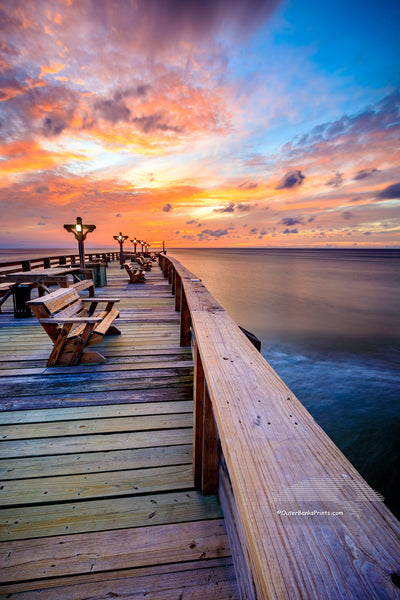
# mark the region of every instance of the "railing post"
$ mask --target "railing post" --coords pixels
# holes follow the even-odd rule
[[[191,334],[190,327],[191,321],[189,308],[187,302],[186,296],[182,285],[181,290],[181,308],[180,331],[180,346],[185,347],[190,346],[191,338]]]
[[[195,488],[200,490],[205,495],[217,494],[219,482],[218,469],[219,465],[218,442],[218,436],[213,415],[212,406],[207,387],[200,355],[197,344],[195,342],[194,353],[194,406],[193,443],[193,470],[194,484]]]
[[[163,262],[163,272],[164,278],[167,278],[168,276],[169,268],[169,262],[166,258]]]
[[[176,275],[176,270],[174,266],[171,265],[172,272],[171,273],[172,294],[173,295],[175,295],[176,282],[176,278],[175,273]]]
[[[180,312],[181,304],[181,299],[182,287],[181,278],[176,269],[175,270],[175,310],[176,312]]]
[[[218,437],[213,414],[211,401],[209,395],[206,382],[204,384],[204,397],[203,420],[203,440],[202,463],[202,491],[203,495],[207,495],[216,494],[218,490],[218,485],[219,481],[218,476]]]
[[[25,260],[27,261],[22,261],[21,266],[22,264],[22,271],[30,271],[31,269],[31,261],[29,260]]]
[[[203,423],[204,401],[204,388],[205,384],[204,377],[204,372],[197,344],[195,342],[194,353],[194,372],[193,405],[193,471],[194,485],[196,489],[201,490],[202,486],[203,443]]]

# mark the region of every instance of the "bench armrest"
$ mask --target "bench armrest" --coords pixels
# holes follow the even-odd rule
[[[103,318],[101,317],[62,317],[58,319],[56,315],[55,317],[49,318],[39,319],[40,323],[51,324],[57,324],[62,323],[67,324],[65,323],[80,324],[86,323],[88,324],[93,323],[97,323],[102,322]]]

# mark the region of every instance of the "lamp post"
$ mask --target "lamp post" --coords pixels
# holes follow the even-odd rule
[[[122,235],[121,231],[119,234],[120,235],[114,235],[113,238],[119,242],[120,246],[120,265],[122,269],[124,264],[123,259],[123,244],[126,239],[130,236],[126,235]]]
[[[75,237],[78,241],[78,245],[80,262],[80,268],[83,269],[85,268],[84,257],[84,241],[88,233],[92,232],[96,227],[95,225],[83,225],[81,216],[76,218],[76,224],[64,224],[63,227],[68,231],[73,233]]]
[[[138,241],[136,238],[136,236],[133,240],[129,240],[132,241],[130,242],[134,244],[134,252],[136,255],[136,248]]]
[[[146,242],[143,240],[141,241],[140,241],[142,248],[142,255],[144,252],[144,246]]]

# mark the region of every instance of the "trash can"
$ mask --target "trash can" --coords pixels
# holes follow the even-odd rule
[[[32,313],[29,306],[28,307],[25,303],[30,300],[31,291],[32,285],[26,285],[22,284],[17,286],[13,286],[12,290],[14,309],[14,318],[27,318],[32,316]]]
[[[85,263],[85,267],[93,271],[95,287],[102,287],[107,285],[106,267],[106,263]]]

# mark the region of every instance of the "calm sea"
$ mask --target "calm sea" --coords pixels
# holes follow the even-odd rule
[[[173,249],[168,251],[201,279],[212,294],[238,324],[253,332],[262,342],[263,355],[373,488],[384,495],[387,506],[400,518],[400,306],[400,250],[362,250],[222,249]],[[64,254],[72,250],[37,250],[0,251],[0,261],[40,256]]]
[[[383,494],[389,507],[400,519],[400,250],[372,250],[210,249],[174,249],[169,252],[200,278],[212,294],[237,323],[255,334],[262,342],[263,355],[373,488]]]

